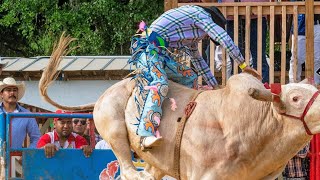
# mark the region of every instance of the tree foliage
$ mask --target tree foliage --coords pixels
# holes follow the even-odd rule
[[[163,12],[163,0],[155,0],[151,1],[143,0],[134,0],[128,4],[126,0],[28,0],[23,0],[19,1],[13,0],[0,0],[0,56],[41,56],[50,55],[54,43],[64,30],[73,37],[78,38],[77,44],[80,46],[74,54],[79,55],[112,55],[129,54],[130,40],[137,28],[138,23],[143,20],[149,23],[149,24]]]

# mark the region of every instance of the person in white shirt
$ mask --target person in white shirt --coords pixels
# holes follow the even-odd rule
[[[111,149],[111,146],[104,140],[99,141],[95,146],[95,149]]]

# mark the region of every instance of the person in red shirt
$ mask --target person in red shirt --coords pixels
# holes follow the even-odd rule
[[[54,156],[55,152],[59,150],[60,148],[65,149],[67,148],[82,149],[84,153],[85,157],[89,157],[92,153],[92,149],[88,144],[85,138],[77,134],[72,132],[73,128],[72,127],[72,119],[70,118],[54,118],[54,130],[45,134],[41,137],[40,138],[37,144],[37,148],[43,148],[45,152],[45,157],[50,158]],[[58,110],[55,112],[60,114],[64,113],[66,113],[61,110]]]

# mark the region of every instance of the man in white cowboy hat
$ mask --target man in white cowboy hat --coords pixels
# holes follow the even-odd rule
[[[0,81],[0,103],[1,101],[0,109],[0,113],[4,113],[8,112],[12,113],[16,113],[20,112],[25,113],[31,112],[18,104],[18,102],[23,96],[25,92],[25,87],[24,83],[17,83],[14,78],[8,77]],[[35,119],[33,118],[24,118],[16,117],[11,120],[11,135],[12,139],[11,148],[21,148],[27,133],[30,138],[30,148],[36,148],[36,145],[40,137],[40,133],[39,128]]]
[[[2,71],[4,67],[9,63],[7,62],[3,62],[0,56],[0,76],[2,73]]]

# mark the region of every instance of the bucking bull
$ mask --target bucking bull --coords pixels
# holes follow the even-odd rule
[[[161,146],[143,152],[140,147],[139,138],[136,134],[136,118],[137,110],[132,93],[135,87],[135,81],[130,79],[122,80],[106,90],[96,103],[73,107],[61,105],[50,99],[47,93],[48,86],[55,79],[61,56],[65,55],[69,43],[73,40],[69,37],[62,37],[47,67],[42,75],[39,86],[41,94],[45,100],[62,109],[76,111],[93,109],[94,122],[100,134],[111,146],[114,153],[117,157],[121,167],[121,179],[160,179],[166,174],[179,179],[217,179],[221,180],[240,179],[274,179],[281,173],[289,159],[291,158],[311,140],[313,134],[320,133],[320,98],[317,98],[318,92],[313,85],[302,83],[295,83],[279,86],[272,86],[270,91],[256,78],[248,74],[241,74],[232,76],[223,89],[203,91],[195,99],[196,105],[185,125],[181,140],[180,151],[178,158],[175,154],[175,137],[180,117],[184,116],[184,109],[191,99],[197,94],[196,90],[190,89],[170,81],[168,97],[175,98],[177,105],[176,111],[170,110],[170,102],[166,100],[163,105],[163,117],[159,128],[164,140]],[[147,164],[145,171],[137,172],[132,163],[130,149],[136,152]]]

